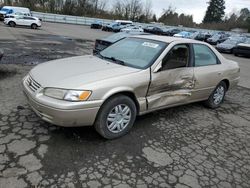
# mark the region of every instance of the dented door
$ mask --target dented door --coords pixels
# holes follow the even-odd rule
[[[188,102],[190,98],[192,93],[192,89],[194,88],[194,68],[192,67],[182,67],[184,68],[179,68],[162,71],[156,73],[152,73],[152,78],[147,97],[148,103],[148,110],[156,109],[158,108],[177,105],[179,104],[183,104]]]

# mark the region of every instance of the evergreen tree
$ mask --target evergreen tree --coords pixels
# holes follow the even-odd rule
[[[157,22],[158,21],[156,15],[154,14],[152,19],[153,19],[154,22]]]
[[[203,20],[203,23],[206,23],[221,22],[225,14],[225,0],[210,0],[209,5],[206,12],[205,16]]]

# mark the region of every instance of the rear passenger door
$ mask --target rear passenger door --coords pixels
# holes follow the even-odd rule
[[[16,19],[16,23],[17,25],[21,25],[24,26],[25,25],[25,21],[23,16],[18,16]]]
[[[219,60],[214,52],[207,45],[201,44],[193,44],[194,58],[194,75],[195,85],[192,97],[193,100],[200,100],[207,99],[212,92],[218,84],[222,79],[223,68]]]
[[[25,26],[31,26],[31,25],[34,21],[34,19],[30,17],[24,17],[24,22]]]

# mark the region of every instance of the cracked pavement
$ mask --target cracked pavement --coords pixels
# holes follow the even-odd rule
[[[33,66],[14,64],[0,64],[0,69],[7,74],[0,73],[0,96],[0,188],[51,187],[94,187],[117,187],[121,188],[132,187],[172,187],[181,188],[216,187],[221,188],[239,187],[250,188],[250,89],[239,86],[229,92],[226,97],[224,104],[216,110],[207,109],[200,103],[191,104],[159,111],[146,115],[137,118],[135,125],[129,134],[119,139],[108,141],[101,138],[95,131],[93,127],[71,128],[65,128],[54,126],[41,120],[30,108],[23,97],[20,83],[22,78]],[[55,58],[42,55],[38,55],[34,58],[41,63],[47,58]],[[90,53],[91,47],[78,50],[83,54]],[[3,58],[7,63],[11,55]],[[61,57],[68,56],[68,53],[61,53]],[[28,42],[25,46],[29,46],[32,42]],[[46,53],[51,49],[44,49]],[[24,57],[29,61],[29,56]],[[60,51],[61,45],[57,45]],[[26,53],[29,48],[22,52]],[[24,58],[21,54],[20,59]],[[25,38],[20,41],[29,39]],[[13,48],[21,48],[19,46]]]

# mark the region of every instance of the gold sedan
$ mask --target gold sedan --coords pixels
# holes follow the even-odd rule
[[[23,79],[23,87],[29,103],[36,114],[46,121],[56,125],[68,127],[94,125],[98,133],[108,139],[113,139],[125,135],[132,127],[135,121],[137,115],[145,114],[157,110],[199,101],[203,101],[206,106],[213,108],[217,108],[223,102],[226,92],[239,82],[240,69],[237,63],[226,59],[211,46],[205,43],[187,39],[168,37],[146,35],[144,36],[137,36],[124,39],[112,45],[96,55],[89,55],[56,60],[41,64],[32,69],[28,75]]]

